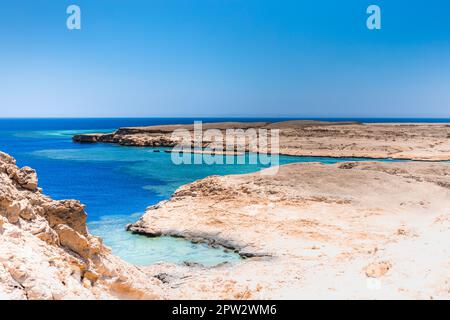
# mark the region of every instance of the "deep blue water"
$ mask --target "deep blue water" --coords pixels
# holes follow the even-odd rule
[[[44,189],[44,193],[55,199],[77,199],[85,204],[91,232],[104,238],[106,244],[112,247],[114,253],[133,263],[144,265],[161,261],[179,262],[190,261],[211,265],[226,261],[235,261],[237,257],[218,249],[212,249],[202,245],[195,245],[183,240],[169,238],[151,239],[126,233],[123,227],[128,223],[135,222],[147,207],[169,197],[180,186],[210,175],[221,175],[253,172],[262,169],[262,165],[176,165],[171,162],[170,155],[163,152],[155,153],[152,148],[125,147],[107,144],[77,144],[72,142],[71,138],[74,134],[92,132],[108,132],[124,126],[136,126],[175,123],[192,123],[192,119],[161,119],[0,119],[0,150],[10,154],[15,157],[19,166],[30,166],[37,170],[39,178],[39,185]],[[324,163],[334,163],[339,161],[360,159],[344,159],[293,157],[280,156],[280,163],[320,161]],[[281,119],[233,119],[233,121],[276,121]],[[202,119],[209,122],[227,120],[219,118]],[[404,122],[413,121],[406,118]]]

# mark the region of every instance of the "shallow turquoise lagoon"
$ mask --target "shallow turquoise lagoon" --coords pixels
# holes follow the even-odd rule
[[[124,226],[129,223],[137,221],[142,214],[138,213],[127,216],[107,216],[101,217],[98,221],[89,222],[90,232],[96,235],[103,237],[108,245],[113,249],[114,254],[121,257],[127,261],[134,264],[143,266],[161,262],[169,262],[181,264],[187,262],[192,262],[201,264],[207,266],[213,266],[225,262],[234,262],[240,260],[240,256],[232,252],[228,252],[219,248],[212,248],[205,244],[195,244],[183,239],[170,237],[150,238],[144,236],[131,234],[131,233],[124,231]]]
[[[38,171],[40,185],[45,193],[56,199],[77,199],[86,205],[89,226],[91,233],[102,237],[115,254],[132,263],[139,265],[147,265],[159,262],[171,262],[175,263],[192,262],[210,266],[225,262],[233,262],[240,259],[237,254],[199,244],[193,244],[186,240],[165,237],[152,239],[145,237],[131,234],[125,231],[125,224],[137,221],[147,207],[167,198],[180,186],[211,175],[223,175],[255,172],[265,167],[261,165],[174,165],[171,160],[171,154],[151,148],[124,147],[107,144],[76,144],[71,141],[72,134],[91,132],[110,132],[109,126],[120,127],[118,123],[105,122],[95,130],[72,124],[50,130],[36,130],[42,127],[25,130],[0,130],[0,149],[15,156],[20,166],[31,166]],[[320,162],[328,164],[349,160],[356,161],[364,159],[341,159],[280,156],[280,164],[299,162]]]

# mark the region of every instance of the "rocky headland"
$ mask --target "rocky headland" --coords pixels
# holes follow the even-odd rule
[[[112,255],[109,249],[104,246],[101,239],[90,234],[87,229],[85,207],[76,200],[55,201],[42,194],[39,188],[36,172],[28,167],[18,168],[13,158],[0,151],[0,299],[164,299],[161,281],[149,276],[135,266],[131,265]]]
[[[374,124],[352,122],[296,121],[243,123],[237,122],[215,123],[203,123],[202,130],[215,129],[224,132],[228,129],[279,129],[279,154],[298,156],[339,157],[384,158],[437,161],[450,160],[450,124],[422,124],[418,123]],[[120,128],[115,132],[108,134],[93,134],[77,135],[73,137],[74,142],[87,143],[94,143],[98,142],[111,143],[127,146],[158,147],[173,147],[180,143],[180,139],[171,135],[176,129],[194,130],[194,125],[161,125],[159,126]],[[257,152],[266,150],[252,147],[247,140],[244,147],[246,151]],[[202,148],[208,148],[212,142],[206,139],[202,141]]]

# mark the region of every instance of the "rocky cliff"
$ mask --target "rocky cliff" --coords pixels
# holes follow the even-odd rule
[[[83,205],[76,200],[55,201],[44,195],[38,187],[38,179],[35,171],[28,167],[18,168],[13,158],[0,151],[0,299],[142,299],[163,298],[159,280],[146,275],[139,269],[111,255],[110,250],[102,244],[102,240],[89,234],[86,224],[86,215]]]

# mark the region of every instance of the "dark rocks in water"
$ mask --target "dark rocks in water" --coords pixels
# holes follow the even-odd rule
[[[140,228],[137,224],[128,224],[125,228],[125,229],[127,232],[131,232],[133,234],[145,236],[151,238],[155,238],[163,236],[163,234],[159,232],[157,232],[153,233],[148,231],[144,228]]]
[[[98,141],[98,135],[76,135],[71,139],[75,142],[82,143],[97,143]]]
[[[184,261],[183,264],[184,265],[188,267],[197,267],[201,268],[205,266],[200,263],[192,262],[188,261]]]
[[[79,143],[96,143],[100,142],[111,143],[116,142],[114,139],[114,134],[79,134],[81,135],[76,135],[72,137],[72,141]]]

